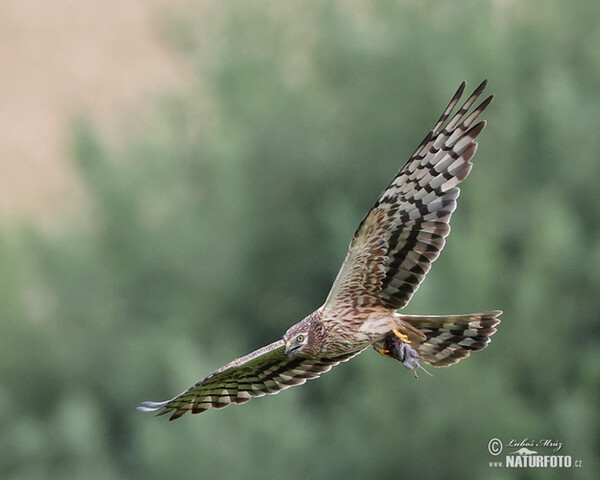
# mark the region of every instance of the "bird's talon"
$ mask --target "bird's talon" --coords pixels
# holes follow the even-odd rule
[[[390,350],[383,348],[378,348],[380,349],[376,349],[378,353],[385,357],[390,358],[395,358],[390,354]]]
[[[410,344],[411,342],[406,334],[404,334],[397,329],[393,328],[392,331],[396,337],[397,337],[403,342],[407,344]]]

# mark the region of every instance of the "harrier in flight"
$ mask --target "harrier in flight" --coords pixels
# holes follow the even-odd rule
[[[350,244],[345,260],[323,305],[298,323],[288,329],[283,338],[225,365],[172,399],[164,402],[145,402],[138,408],[143,411],[171,414],[170,419],[177,419],[187,412],[200,413],[210,408],[223,408],[233,403],[241,404],[255,397],[273,394],[319,376],[341,362],[348,360],[372,346],[383,355],[398,360],[415,373],[421,362],[436,367],[451,365],[485,347],[496,330],[501,311],[455,315],[410,315],[398,313],[408,302],[441,252],[450,229],[449,223],[460,192],[458,185],[468,176],[477,147],[476,139],[485,127],[485,121],[475,122],[494,98],[488,97],[468,114],[486,86],[485,80],[451,117],[465,89],[463,82],[438,121],[408,161],[400,170],[359,225]]]

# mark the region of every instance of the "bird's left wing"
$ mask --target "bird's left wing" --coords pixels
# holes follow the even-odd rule
[[[422,281],[445,244],[445,238],[450,231],[449,222],[460,192],[458,186],[468,175],[472,166],[471,160],[477,149],[476,139],[485,126],[485,121],[474,123],[494,97],[488,97],[467,116],[469,111],[486,86],[485,80],[451,118],[452,113],[461,97],[466,84],[462,83],[436,124],[367,214],[359,226],[350,245],[346,258],[323,307],[323,312],[349,307],[400,309],[405,306]]]
[[[235,360],[220,368],[172,399],[164,402],[145,402],[137,409],[147,412],[156,412],[161,415],[173,412],[169,420],[177,419],[187,412],[200,413],[210,408],[223,408],[233,403],[238,404],[244,403],[252,398],[277,393],[287,388],[305,383],[307,380],[315,378],[328,371],[334,366],[357,355],[361,351],[331,358],[311,359],[296,357],[291,359],[286,356],[284,342],[280,340]]]

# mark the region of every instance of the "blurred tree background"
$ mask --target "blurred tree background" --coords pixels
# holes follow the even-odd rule
[[[161,23],[164,40],[188,57],[198,81],[182,95],[167,95],[146,114],[124,117],[121,142],[107,142],[89,121],[74,121],[72,150],[92,203],[88,221],[57,234],[44,233],[31,224],[0,232],[0,293],[2,306],[0,381],[0,476],[5,479],[252,478],[595,478],[600,466],[600,296],[600,136],[600,26],[597,0],[413,2],[371,1],[246,2],[239,0],[198,6],[193,3]],[[490,347],[455,366],[415,380],[401,365],[369,352],[302,387],[236,407],[170,422],[134,410],[141,401],[168,399],[223,364],[275,339],[323,302],[359,220],[425,135],[463,78],[471,90],[485,77],[496,99],[484,117],[490,122],[481,137],[475,168],[465,184],[447,247],[407,310],[411,313],[462,313],[498,308],[506,312]],[[582,469],[490,469],[487,443],[492,439],[553,439],[564,443],[561,453],[583,461]]]

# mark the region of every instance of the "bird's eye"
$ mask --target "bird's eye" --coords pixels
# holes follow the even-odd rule
[[[304,338],[306,338],[302,335],[298,335],[296,339],[298,343],[300,343],[304,342]]]

